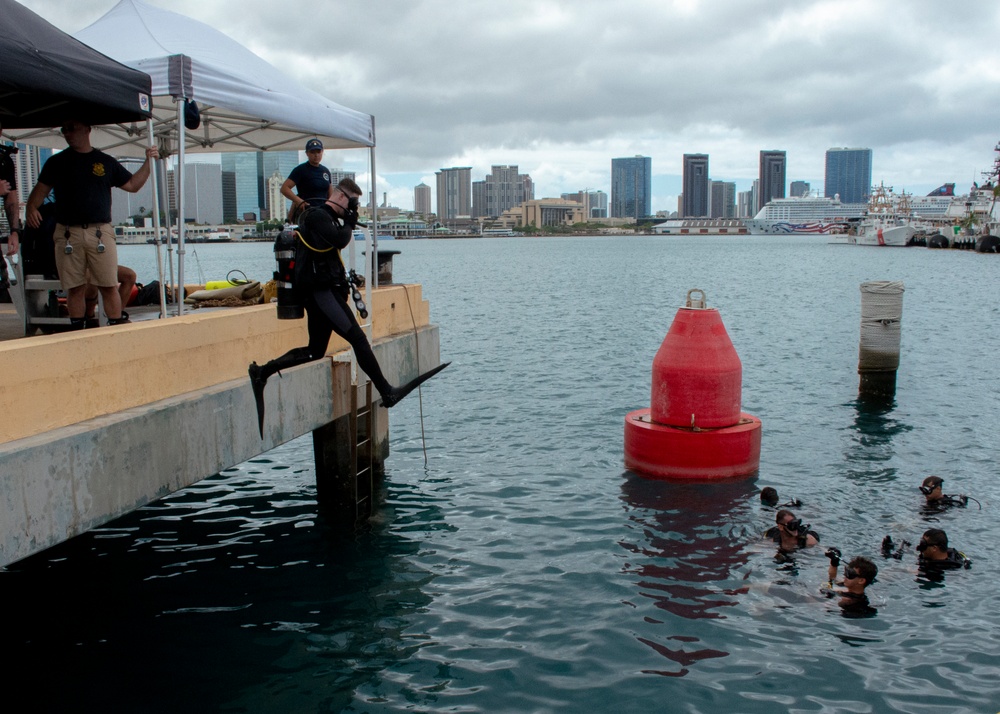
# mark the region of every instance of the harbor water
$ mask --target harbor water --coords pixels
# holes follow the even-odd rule
[[[781,236],[495,239],[394,242],[396,281],[421,283],[451,367],[391,411],[391,449],[380,514],[362,531],[347,537],[317,511],[310,438],[301,438],[0,573],[8,654],[7,697],[28,711],[183,712],[992,712],[1000,710],[1000,614],[996,592],[997,548],[1000,304],[997,256],[961,252],[832,245],[825,238]],[[649,404],[652,359],[689,288],[701,288],[722,317],[743,364],[743,408],[764,421],[758,477],[713,485],[647,481],[623,469],[623,416]],[[906,284],[896,402],[883,408],[857,403],[860,283],[896,279]],[[869,591],[875,615],[850,618],[818,591],[826,579],[825,546],[873,558],[880,571]],[[221,279],[233,268],[265,280],[273,267],[270,244],[188,246],[186,278]],[[821,535],[821,545],[777,563],[774,544],[760,539],[775,517],[758,499],[764,485],[803,502],[795,511]],[[941,527],[974,564],[936,579],[919,574],[912,546],[900,560],[880,557],[883,536],[914,543],[930,527]],[[917,486],[929,473],[943,476],[945,492],[974,495],[967,508],[925,516]],[[155,263],[152,246],[123,246],[119,258],[150,281]]]

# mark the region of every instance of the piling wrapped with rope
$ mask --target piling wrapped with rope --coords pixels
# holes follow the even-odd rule
[[[861,284],[860,288],[862,296],[859,360],[858,372],[873,371],[894,371],[898,369],[900,351],[902,304],[904,285],[899,281],[874,281]]]
[[[860,389],[861,395],[893,396],[895,392],[896,376],[900,358],[902,304],[904,289],[903,283],[899,281],[874,281],[860,284],[862,299],[858,371],[861,376]]]

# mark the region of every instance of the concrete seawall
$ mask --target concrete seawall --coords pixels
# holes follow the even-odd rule
[[[292,439],[349,416],[351,381],[348,346],[335,336],[327,358],[283,372],[269,380],[264,441],[258,437],[254,404],[245,368],[250,360],[265,361],[307,341],[305,321],[277,321],[273,305],[202,313],[126,326],[0,343],[0,372],[22,377],[0,385],[0,401],[7,409],[0,434],[0,567],[51,546]],[[390,381],[401,382],[440,363],[438,327],[429,324],[429,310],[416,285],[391,286],[373,292],[374,349]],[[388,422],[385,409],[378,408],[373,437],[375,460],[382,461],[388,453]]]

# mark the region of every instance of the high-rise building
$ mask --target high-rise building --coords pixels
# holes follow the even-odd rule
[[[838,194],[842,203],[866,203],[870,197],[872,182],[872,150],[865,148],[832,148],[826,151],[824,196],[832,198]]]
[[[222,223],[223,217],[221,166],[217,164],[204,162],[185,163],[184,170],[185,220],[197,223],[212,225]],[[286,201],[282,200],[280,210],[283,218],[287,210]],[[288,176],[282,176],[282,181]]]
[[[53,153],[53,149],[18,143],[16,145],[19,150],[14,159],[19,202],[23,205],[26,203],[28,196],[36,183],[42,166]]]
[[[427,216],[432,213],[431,204],[431,188],[422,182],[414,188],[414,213],[423,216]]]
[[[453,167],[436,171],[437,191],[437,215],[439,220],[455,219],[461,216],[471,216],[472,202],[472,192],[471,167]]]
[[[590,218],[608,218],[608,197],[606,193],[600,190],[594,191],[585,189],[577,192],[560,194],[563,200],[571,200],[583,204],[585,217]]]
[[[742,191],[737,194],[737,217],[742,218],[751,218],[756,215],[754,191],[752,190]]]
[[[707,217],[709,213],[709,156],[705,154],[683,154],[682,197],[682,217],[689,218]]]
[[[130,193],[118,188],[112,188],[111,222],[115,225],[125,223],[133,216],[152,216],[154,207],[152,187],[152,180],[147,180],[143,187],[137,193]],[[124,168],[134,174],[143,164],[145,159],[132,158],[118,158]],[[160,211],[165,211],[163,206]]]
[[[268,215],[270,210],[267,186],[267,179],[276,172],[285,178],[299,162],[298,151],[276,151],[274,152],[245,152],[223,153],[221,161],[223,196],[223,213],[225,221],[248,220],[259,220]]]
[[[800,181],[792,181],[790,185],[789,192],[789,197],[799,197],[808,196],[811,190],[810,182]]]
[[[633,157],[612,158],[611,213],[612,217],[636,219],[651,215],[651,158],[638,155]]]
[[[534,198],[532,181],[529,174],[518,174],[518,166],[494,165],[484,181],[473,182],[472,205],[472,217],[477,218],[497,218],[506,211]]]
[[[785,186],[786,178],[786,151],[764,150],[760,152],[759,179],[759,187],[757,206],[758,210],[773,199],[786,197]]]
[[[709,217],[714,218],[734,218],[736,213],[735,199],[736,193],[736,186],[734,182],[716,181],[709,180]]]

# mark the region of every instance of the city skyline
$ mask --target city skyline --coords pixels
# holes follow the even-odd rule
[[[653,157],[652,209],[676,209],[683,153],[711,154],[713,180],[733,181],[742,193],[758,175],[757,152],[774,146],[788,152],[787,177],[823,190],[825,148],[863,145],[874,150],[873,180],[921,194],[949,181],[963,190],[990,168],[998,134],[992,108],[1000,104],[1000,52],[991,36],[1000,19],[1000,5],[979,3],[959,4],[941,14],[939,4],[926,0],[907,3],[804,0],[793,5],[752,0],[743,3],[625,0],[609,14],[607,4],[584,0],[572,4],[518,0],[500,5],[473,0],[456,5],[433,0],[386,0],[372,4],[284,8],[259,0],[204,2],[173,0],[168,8],[218,28],[321,95],[377,117],[379,192],[398,206],[412,206],[412,187],[421,182],[431,185],[438,167],[469,166],[478,177],[494,164],[517,165],[532,175],[536,196],[555,196],[593,186],[611,192],[608,159],[638,154]],[[116,0],[24,0],[25,5],[72,35],[114,7]],[[363,31],[337,33],[336,43],[327,41],[333,27],[376,28],[388,41],[373,53]],[[325,159],[362,175],[368,172],[364,151],[338,159]],[[858,51],[844,54],[845,41]],[[673,41],[656,41],[666,31]],[[165,0],[145,0],[167,8]]]

